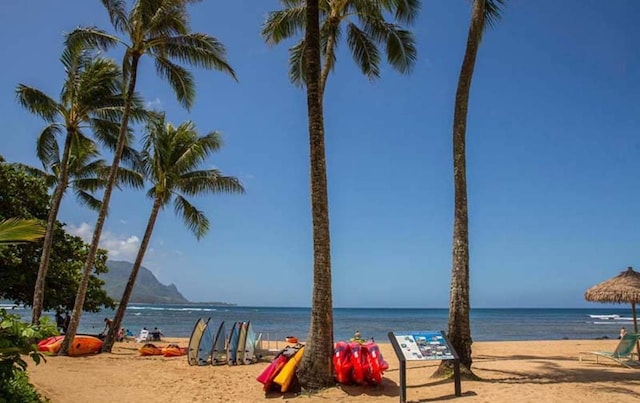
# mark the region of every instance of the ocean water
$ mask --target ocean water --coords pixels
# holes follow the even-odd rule
[[[472,339],[476,341],[529,340],[592,339],[604,337],[617,338],[621,326],[632,331],[631,310],[618,305],[617,308],[556,309],[540,308],[492,309],[472,309],[471,314]],[[307,338],[310,315],[310,308],[296,308],[187,305],[158,305],[132,304],[127,308],[123,325],[137,335],[142,327],[161,329],[166,337],[189,337],[198,318],[210,318],[215,323],[226,321],[228,330],[234,321],[251,321],[255,331],[270,340],[282,340],[287,336],[295,336],[302,340]],[[388,341],[387,333],[393,331],[447,330],[448,309],[361,308],[334,308],[334,337],[336,341],[349,339],[357,328],[364,338],[373,338],[378,341]],[[83,313],[78,332],[91,334],[100,333],[104,327],[104,317],[113,317],[114,311],[106,310],[99,313]],[[30,320],[31,310],[18,307],[14,308],[6,304],[0,306],[22,316],[26,321]],[[620,315],[617,319],[594,318],[589,315],[614,315]],[[54,313],[46,313],[53,319]]]

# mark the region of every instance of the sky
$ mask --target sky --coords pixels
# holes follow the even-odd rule
[[[485,33],[478,55],[469,106],[467,141],[471,303],[472,307],[607,307],[583,301],[585,290],[631,266],[640,269],[640,59],[639,1],[555,0],[511,1],[505,9],[501,21]],[[205,163],[242,180],[246,195],[212,195],[191,200],[211,219],[211,231],[199,242],[169,207],[160,214],[144,263],[163,284],[174,283],[190,301],[222,301],[247,306],[310,306],[312,286],[312,238],[309,187],[306,93],[288,82],[287,43],[267,45],[259,33],[267,12],[281,8],[277,0],[206,1],[189,7],[193,32],[206,32],[224,43],[239,82],[222,73],[193,69],[197,86],[196,104],[188,111],[179,106],[168,84],[157,77],[149,60],[142,62],[137,88],[149,107],[166,111],[167,120],[176,124],[192,119],[200,132],[221,131],[226,145]],[[453,214],[452,121],[455,90],[466,41],[470,12],[469,1],[425,0],[413,27],[419,54],[413,73],[404,76],[383,64],[381,78],[372,82],[359,73],[343,42],[324,97],[334,306],[446,308],[449,300]],[[60,58],[65,34],[77,26],[95,26],[112,30],[105,10],[98,0],[60,0],[39,2],[5,1],[0,5],[0,53],[4,55],[0,74],[1,153],[7,161],[40,165],[35,155],[35,140],[45,123],[19,106],[14,95],[18,83],[34,86],[57,98],[64,76]],[[114,192],[101,242],[111,259],[133,261],[152,206],[143,191]],[[90,239],[97,214],[79,206],[70,195],[63,202],[59,218],[70,232]],[[107,54],[119,59],[122,50]]]

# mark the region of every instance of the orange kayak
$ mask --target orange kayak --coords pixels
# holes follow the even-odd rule
[[[188,347],[180,347],[177,345],[169,345],[161,350],[163,350],[163,355],[166,357],[173,357],[186,355],[188,351]]]
[[[146,343],[141,347],[138,350],[142,356],[161,355],[163,354],[163,349],[154,345],[154,344],[150,343]]]
[[[69,352],[69,356],[79,356],[99,353],[102,347],[103,341],[93,336],[77,335],[74,339],[73,343],[70,347]],[[42,341],[38,345],[39,352],[40,351],[48,352],[54,354],[58,353],[64,340],[64,336],[56,336]]]

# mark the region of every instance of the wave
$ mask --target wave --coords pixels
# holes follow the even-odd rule
[[[184,312],[188,311],[205,312],[214,312],[218,310],[215,308],[208,308],[186,307],[169,307],[147,306],[128,306],[126,310],[141,310],[164,311],[180,311]]]

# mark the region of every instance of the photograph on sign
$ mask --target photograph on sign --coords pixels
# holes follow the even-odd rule
[[[446,360],[454,358],[443,336],[438,332],[394,332],[395,338],[403,353],[406,360]]]

